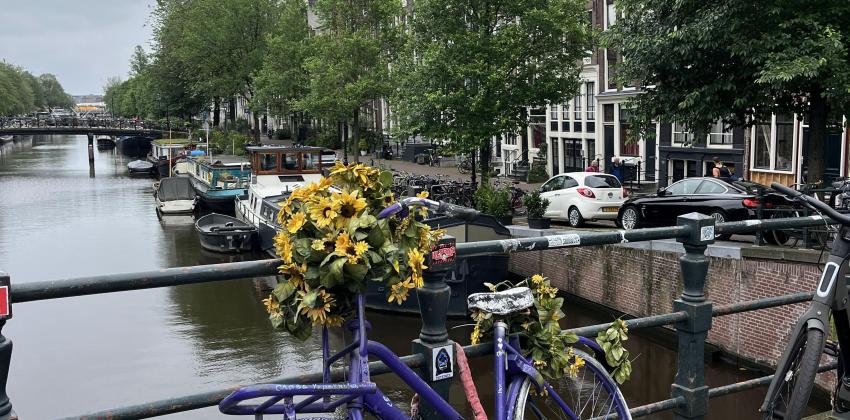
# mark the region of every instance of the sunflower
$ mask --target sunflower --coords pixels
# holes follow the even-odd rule
[[[428,208],[423,206],[419,208],[419,215],[423,218],[427,218],[428,214]],[[417,193],[416,197],[418,198],[427,199],[429,195],[429,191],[422,191],[418,193]]]
[[[416,287],[422,287],[423,284],[422,271],[428,267],[424,265],[424,256],[417,248],[413,248],[407,252],[408,260],[408,265],[411,270],[411,278]]]
[[[407,280],[396,283],[391,286],[391,290],[388,299],[388,303],[392,303],[394,301],[399,305],[403,302],[408,298],[409,290],[415,287],[408,278]]]
[[[481,328],[480,327],[480,323],[476,323],[472,333],[471,334],[470,338],[471,342],[471,344],[477,344],[479,343],[482,336]]]
[[[320,252],[325,251],[326,247],[325,242],[323,239],[314,239],[311,244],[311,248],[315,250]]]
[[[313,325],[321,325],[325,324],[328,315],[335,301],[334,297],[323,289],[311,290],[303,290],[298,292],[300,302],[298,308],[299,314],[306,315]],[[306,300],[310,300],[312,305],[305,302]]]
[[[279,314],[280,312],[280,306],[276,299],[270,294],[268,298],[261,300],[265,306],[268,313],[272,315]]]
[[[531,277],[531,280],[534,285],[540,285],[542,282],[543,284],[544,279],[540,274],[536,274]]]
[[[286,227],[289,233],[293,234],[297,233],[306,222],[306,215],[302,212],[298,212],[293,215],[287,224]]]
[[[358,241],[354,246],[354,251],[356,256],[361,258],[363,254],[370,248],[368,244],[364,241]]]
[[[347,256],[349,253],[349,249],[353,250],[353,246],[351,242],[349,234],[346,232],[342,232],[337,238],[335,244],[335,248],[334,253],[339,256]]]
[[[315,222],[316,227],[320,228],[325,228],[330,226],[338,216],[340,208],[339,203],[336,202],[327,197],[321,197],[310,204],[309,209],[311,219]]]
[[[274,242],[276,251],[283,261],[285,265],[292,263],[292,244],[289,236],[285,232],[281,231],[276,234],[274,238]],[[281,269],[285,268],[282,265]]]
[[[341,217],[340,221],[347,223],[348,220],[356,215],[366,207],[366,201],[362,197],[358,197],[359,191],[355,190],[351,193],[344,191],[333,194],[333,202],[337,204],[338,208],[338,212]]]
[[[574,359],[568,368],[568,374],[572,377],[576,377],[579,369],[585,365],[585,360],[581,357],[577,355],[573,355]]]

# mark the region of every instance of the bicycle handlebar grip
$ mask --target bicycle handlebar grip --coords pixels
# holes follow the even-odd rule
[[[439,206],[436,212],[442,213],[446,213],[464,220],[472,220],[476,218],[479,214],[477,210],[453,204],[447,203],[441,201]]]
[[[793,198],[803,195],[802,193],[796,190],[779,183],[774,182],[771,184],[771,188]]]

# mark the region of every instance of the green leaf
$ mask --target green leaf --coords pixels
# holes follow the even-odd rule
[[[279,303],[280,302],[285,302],[295,293],[296,289],[294,285],[291,282],[287,281],[286,282],[282,282],[276,285],[272,292]]]
[[[345,264],[344,269],[345,275],[352,280],[359,283],[364,279],[366,275],[370,268],[364,264],[357,264],[353,265],[349,264]]]

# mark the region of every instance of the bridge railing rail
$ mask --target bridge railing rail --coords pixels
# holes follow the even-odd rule
[[[717,224],[711,217],[694,213],[678,218],[678,225],[674,227],[602,232],[589,232],[456,244],[457,256],[494,255],[582,246],[592,246],[665,239],[674,239],[683,244],[685,252],[679,259],[683,286],[682,294],[673,301],[673,311],[665,314],[629,319],[625,322],[631,330],[669,325],[674,327],[678,342],[677,372],[671,387],[670,398],[630,409],[634,418],[666,410],[673,410],[675,419],[702,419],[708,412],[708,399],[766,385],[770,382],[772,375],[746,381],[710,388],[705,384],[704,363],[704,345],[714,317],[722,316],[804,302],[812,299],[812,292],[770,297],[715,307],[705,296],[706,278],[709,262],[705,252],[717,234],[736,233],[750,233],[774,229],[800,228],[821,225],[830,220],[819,217],[758,220]],[[123,274],[114,274],[68,279],[10,284],[10,276],[0,270],[0,419],[17,418],[6,392],[12,347],[11,340],[2,335],[2,328],[11,317],[12,305],[29,302],[115,292],[220,281],[276,274],[279,260],[266,260],[174,268]],[[138,419],[177,413],[213,406],[236,388],[225,388],[103,410],[68,418]],[[435,295],[421,294],[419,299],[422,312],[423,330],[430,327],[429,334],[419,336],[426,344],[447,345],[447,341],[428,343],[429,337],[435,337],[434,328],[445,330],[445,308],[437,303]],[[266,383],[321,383],[323,372],[271,378]],[[441,274],[425,272],[425,288],[448,290]],[[492,344],[483,343],[463,347],[469,357],[480,357],[492,352]],[[401,357],[404,363],[414,368],[424,368],[426,355],[421,352]],[[611,325],[607,323],[572,329],[578,335],[591,336]],[[370,362],[373,376],[388,373],[389,369],[381,362]],[[342,367],[331,371],[331,380],[341,380],[344,374]],[[7,287],[6,312],[4,316],[2,300],[3,286]]]

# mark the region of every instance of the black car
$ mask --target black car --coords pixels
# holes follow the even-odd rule
[[[696,177],[680,180],[665,188],[660,188],[656,194],[633,197],[624,202],[618,214],[618,223],[625,229],[655,226],[675,226],[677,216],[693,212],[709,215],[715,218],[717,223],[747,220],[755,217],[760,204],[759,193],[761,192],[764,202],[763,208],[770,209],[780,206],[792,206],[791,202],[782,195],[774,193],[768,188],[759,184],[743,182],[727,182],[716,178],[706,177]],[[718,239],[728,239],[728,235],[720,235]]]

